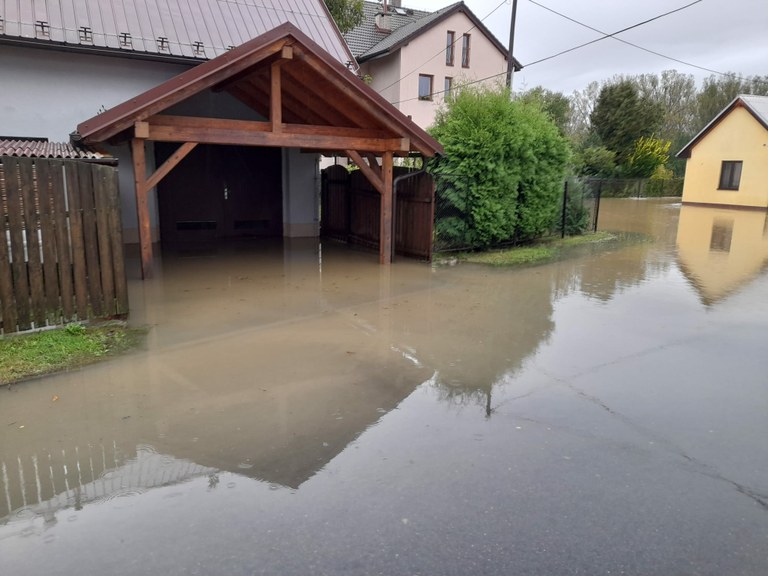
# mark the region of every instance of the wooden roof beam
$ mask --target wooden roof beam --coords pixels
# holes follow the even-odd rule
[[[395,137],[381,131],[342,127],[301,125],[297,124],[282,124],[280,131],[273,131],[273,123],[223,119],[157,115],[148,119],[148,140],[172,142],[192,142],[213,144],[259,146],[292,147],[318,150],[349,149],[376,152],[392,151],[397,152],[407,151],[410,146],[409,139]]]

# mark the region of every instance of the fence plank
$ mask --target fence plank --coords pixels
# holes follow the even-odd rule
[[[100,316],[103,312],[102,298],[100,282],[97,230],[95,211],[93,174],[89,165],[81,162],[78,166],[79,193],[82,211],[83,225],[83,236],[84,240],[88,290],[90,307],[95,315]]]
[[[59,160],[0,157],[0,327],[4,334],[72,320],[128,313],[128,298],[122,242],[117,171],[111,167]]]
[[[112,243],[112,268],[114,276],[115,292],[115,315],[127,314],[129,310],[127,284],[125,266],[120,205],[118,175],[117,170],[110,168],[107,173],[106,185],[103,191],[107,199],[107,207],[109,214],[108,223],[110,230],[109,236]]]
[[[19,158],[11,158],[7,160],[6,181],[8,216],[10,235],[10,247],[15,298],[18,313],[17,318],[19,329],[24,330],[31,328],[31,322],[29,292],[29,283],[26,262],[25,251],[24,224],[20,182]]]
[[[57,258],[58,283],[61,295],[61,305],[64,322],[75,320],[74,288],[72,270],[72,259],[70,253],[70,245],[67,221],[67,214],[65,181],[67,166],[63,161],[52,161],[52,173],[51,190],[53,210],[53,220],[55,239],[55,250]],[[70,167],[74,163],[68,163]]]
[[[45,296],[45,312],[47,323],[53,325],[61,322],[61,307],[59,299],[60,291],[57,269],[57,261],[52,191],[52,182],[57,176],[57,171],[62,170],[47,160],[38,160],[36,164],[37,180],[37,191],[39,202],[39,216]]]
[[[31,313],[35,327],[39,328],[45,325],[45,298],[43,272],[39,234],[39,218],[38,211],[39,201],[37,197],[33,171],[34,167],[32,159],[27,158],[19,158],[19,170],[22,207],[24,219],[24,233],[26,241],[27,271],[30,285]]]
[[[112,316],[115,312],[115,286],[112,268],[113,259],[109,225],[109,202],[106,196],[109,192],[107,189],[111,168],[95,165],[91,165],[94,188],[94,200],[100,274],[101,288],[101,293],[104,305],[103,313]]]
[[[77,317],[80,321],[88,318],[88,303],[87,270],[85,254],[85,243],[83,231],[83,219],[79,188],[79,172],[77,164],[66,164],[66,172],[67,194],[69,208],[70,232],[73,260],[73,272]]]
[[[7,205],[7,191],[5,183],[8,175],[7,157],[0,158],[2,174],[2,187],[0,187],[0,310],[3,333],[15,332],[17,328],[17,307],[14,296],[13,279],[8,241],[9,237],[9,232],[7,224],[7,216],[3,207]]]

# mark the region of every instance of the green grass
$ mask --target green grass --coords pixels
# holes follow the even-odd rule
[[[131,349],[139,342],[140,332],[127,329],[124,325],[110,323],[104,325],[84,326],[77,324],[71,324],[63,328],[10,336],[0,337],[0,384],[9,384],[32,377],[78,367],[95,362],[108,356]]]
[[[457,255],[459,261],[497,266],[512,266],[541,264],[568,257],[577,255],[582,252],[583,248],[591,249],[596,246],[615,246],[621,239],[618,235],[607,232],[599,232],[585,235],[543,240],[534,244],[495,251],[468,253]]]

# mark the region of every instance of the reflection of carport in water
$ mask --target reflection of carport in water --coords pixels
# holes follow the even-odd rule
[[[442,151],[439,144],[292,25],[285,24],[273,30],[80,124],[78,128],[79,137],[86,144],[112,143],[131,140],[143,275],[151,275],[153,256],[149,193],[187,156],[201,145],[248,146],[318,151],[342,151],[359,165],[363,173],[380,195],[380,261],[389,263],[392,242],[393,156],[414,152],[430,157]],[[234,98],[250,112],[250,118],[229,119],[222,107],[216,105],[204,115],[185,115],[184,106],[196,98],[220,99],[223,93]],[[212,226],[215,200],[228,195],[230,184],[217,183],[210,197],[179,193],[172,206],[210,203],[207,220],[196,215],[184,216],[179,222],[199,223],[199,227]],[[222,224],[231,233],[237,228],[254,230],[273,226],[274,215],[252,213],[236,219],[225,215],[218,217],[222,223],[229,217],[232,224]],[[165,149],[167,159],[147,177],[147,143],[176,143],[177,149]],[[258,203],[246,204],[246,211],[274,201],[267,186]],[[282,199],[283,206],[290,205],[292,199]]]

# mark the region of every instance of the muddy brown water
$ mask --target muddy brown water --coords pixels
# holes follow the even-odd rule
[[[81,370],[31,381],[0,392],[0,573],[5,574],[744,574],[768,574],[768,353],[768,230],[765,213],[685,207],[663,200],[611,200],[601,206],[601,228],[646,234],[650,239],[543,266],[504,270],[464,264],[436,266],[399,259],[388,271],[377,265],[376,256],[314,241],[264,242],[166,252],[152,282],[130,281],[131,323],[150,327],[145,346],[132,354]]]

